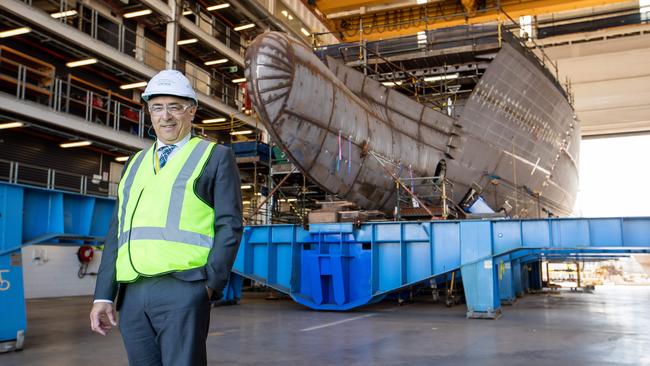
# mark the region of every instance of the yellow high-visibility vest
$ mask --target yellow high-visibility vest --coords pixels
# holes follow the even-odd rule
[[[157,156],[155,145],[136,154],[127,167],[118,187],[118,254],[116,264],[116,278],[118,282],[131,282],[137,280],[139,276],[154,276],[201,267],[206,264],[214,240],[214,209],[201,199],[194,190],[195,183],[207,162],[212,150],[216,144],[194,137],[156,174],[153,164]]]

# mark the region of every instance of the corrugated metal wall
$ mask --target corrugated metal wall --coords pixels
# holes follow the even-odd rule
[[[0,179],[8,181],[9,173],[9,161],[19,162],[18,179],[19,183],[41,186],[46,186],[48,181],[47,168],[56,170],[54,188],[71,191],[78,191],[81,185],[80,180],[82,175],[88,177],[87,186],[88,193],[106,195],[108,191],[109,166],[114,157],[105,155],[87,148],[74,148],[64,149],[59,147],[60,139],[51,137],[43,136],[37,132],[29,132],[23,128],[0,130]],[[99,182],[93,183],[93,175],[98,175],[102,177]]]

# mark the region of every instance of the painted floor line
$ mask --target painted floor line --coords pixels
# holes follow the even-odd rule
[[[305,332],[324,328],[352,321],[369,317],[376,315],[377,314],[367,314],[359,316],[345,319],[343,319],[338,321],[327,323],[320,325],[302,329],[299,331],[304,332]]]

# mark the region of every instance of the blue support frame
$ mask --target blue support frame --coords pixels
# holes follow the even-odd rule
[[[499,315],[501,301],[510,302],[527,290],[541,287],[540,260],[546,256],[573,258],[602,256],[613,257],[650,252],[650,217],[637,218],[620,218],[464,221],[406,222],[384,222],[363,224],[356,228],[350,223],[312,224],[308,230],[296,225],[277,225],[246,227],[233,271],[245,277],[259,281],[291,296],[295,301],[316,310],[347,310],[379,301],[387,295],[457,270],[461,270],[469,317],[495,317]]]
[[[502,302],[510,302],[531,288],[541,288],[541,273],[540,260],[545,257],[562,258],[603,258],[650,252],[650,217],[620,218],[466,221],[402,222],[367,223],[355,228],[352,223],[313,224],[307,229],[294,225],[275,225],[246,227],[233,269],[236,274],[260,282],[289,295],[297,302],[316,310],[348,310],[382,300],[389,294],[459,270],[462,276],[469,317],[494,318],[499,316]],[[100,240],[106,234],[115,202],[110,199],[0,183],[0,308],[7,309],[11,320],[0,323],[0,342],[9,341],[19,344],[26,325],[20,254],[20,246],[32,244],[73,245]],[[241,290],[241,278],[233,275],[223,300],[239,299]],[[3,291],[5,282],[11,285]]]
[[[510,259],[510,255],[506,255],[495,258],[495,262],[497,269],[499,288],[499,296],[502,305],[513,305],[516,301],[516,293],[515,288],[512,262]]]
[[[5,315],[0,323],[0,351],[5,351],[22,348],[26,327],[26,319],[22,270],[21,251],[22,246],[34,244],[65,245],[100,244],[107,231],[114,205],[114,200],[106,198],[81,195],[13,184],[0,183],[0,307]]]

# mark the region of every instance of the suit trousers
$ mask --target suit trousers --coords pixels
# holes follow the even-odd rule
[[[206,343],[209,325],[210,305],[204,281],[183,281],[171,275],[163,275],[156,277],[141,277],[135,282],[126,285],[120,311],[119,326],[131,366],[191,366],[207,364]]]

